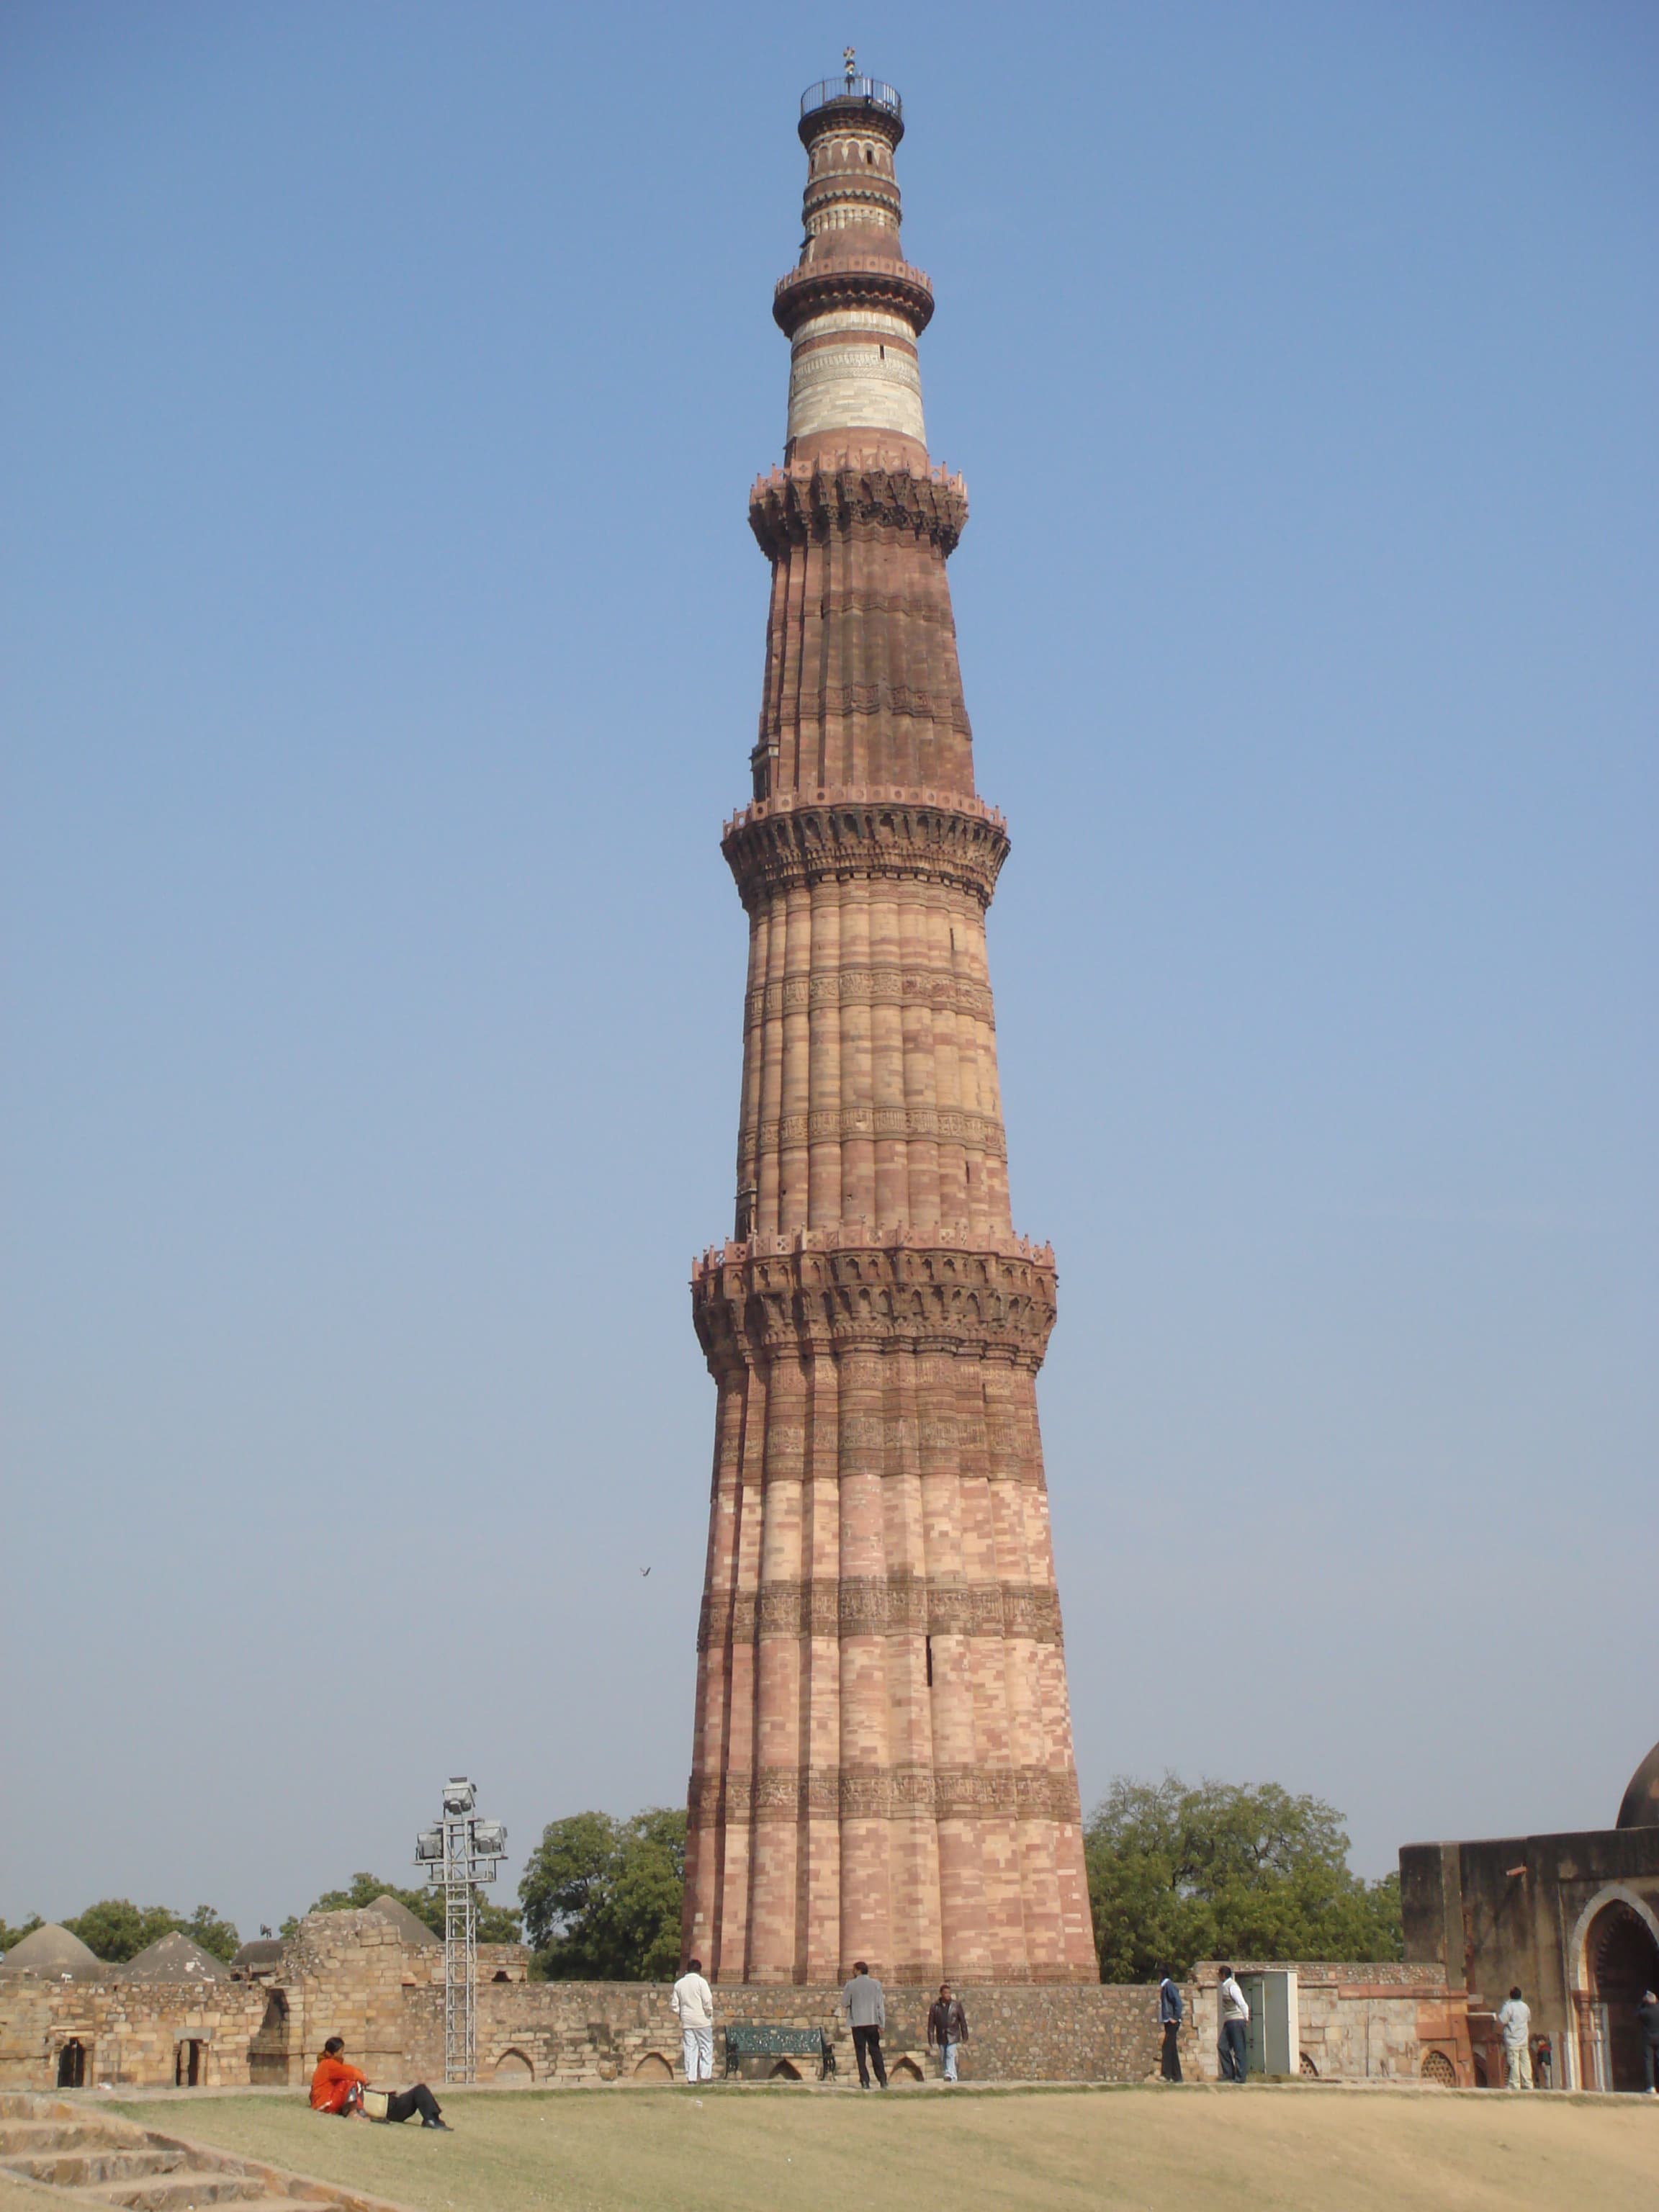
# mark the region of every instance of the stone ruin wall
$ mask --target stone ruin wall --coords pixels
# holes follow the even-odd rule
[[[251,2079],[250,2046],[267,2013],[266,1991],[243,1982],[189,1984],[50,1982],[21,1979],[0,1982],[0,2089],[44,2089],[57,2085],[59,2053],[70,2040],[78,2040],[85,2051],[84,2080],[87,2086],[151,2087],[173,2084],[180,2043],[199,2043],[201,2087],[245,2086]]]
[[[54,2087],[58,2051],[71,2035],[84,2045],[88,2086],[159,2087],[173,2084],[181,2041],[201,2043],[203,2087],[304,2087],[327,2036],[343,2035],[350,2058],[378,2081],[443,2081],[444,1965],[441,1946],[409,1944],[379,1915],[366,1911],[307,1915],[270,1978],[204,1985],[106,1983],[0,1982],[0,2087]],[[665,1984],[528,1982],[524,1946],[480,1946],[477,2053],[481,2082],[568,2086],[664,2080],[678,2066],[679,2032]],[[964,2080],[1137,2081],[1158,2070],[1157,1992],[1143,1985],[960,1984],[970,2031],[961,2068]],[[1437,1969],[1388,1963],[1341,1966],[1297,1964],[1301,2046],[1322,2079],[1420,2080],[1426,2053],[1443,2050],[1459,2082],[1472,2081],[1466,2008]],[[838,1986],[718,1984],[717,2021],[827,2029],[844,2080],[854,2074],[850,2035],[837,2016]],[[889,1986],[884,2049],[890,2072],[929,2077],[925,2020],[933,1990]],[[1217,2078],[1215,1969],[1206,1966],[1186,1987],[1182,2062],[1190,2078]]]
[[[1238,1974],[1289,1972],[1297,1977],[1298,2032],[1304,2072],[1322,2080],[1417,2081],[1426,2078],[1446,2086],[1474,2087],[1465,1993],[1449,1987],[1439,1968],[1390,1961],[1354,1963],[1255,1961],[1237,1967]],[[1188,2002],[1193,2043],[1182,2037],[1183,2063],[1201,2080],[1219,2080],[1218,1966],[1206,1962],[1195,1967],[1196,1986]],[[1430,2057],[1437,2052],[1453,2080]]]

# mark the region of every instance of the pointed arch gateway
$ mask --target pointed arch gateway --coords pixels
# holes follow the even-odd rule
[[[1589,1919],[1583,1937],[1583,1985],[1579,1996],[1581,2057],[1585,2086],[1620,2092],[1641,2091],[1646,2084],[1636,2008],[1646,1989],[1659,1989],[1659,1944],[1650,1917],[1633,1899],[1616,1893],[1600,1904]]]

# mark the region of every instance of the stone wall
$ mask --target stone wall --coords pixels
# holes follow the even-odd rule
[[[60,2054],[72,2040],[82,2046],[84,2085],[164,2087],[176,2081],[181,2045],[193,2045],[199,2087],[241,2086],[250,2080],[249,2045],[266,2011],[266,1992],[242,1983],[145,1984],[41,1982],[20,1978],[0,1983],[0,2088],[40,2089],[57,2087]]]
[[[1389,1961],[1355,1963],[1255,1961],[1239,1964],[1237,1973],[1287,1972],[1295,1976],[1301,2073],[1328,2080],[1417,2081],[1427,2076],[1451,2086],[1474,2086],[1468,2014],[1463,1990],[1449,1986],[1444,1973],[1435,1966]],[[1219,2079],[1218,1966],[1206,1961],[1194,1968],[1196,1988],[1188,2004],[1194,2034],[1188,2069],[1204,2080]],[[1430,2058],[1438,2052],[1444,2067]]]
[[[445,2069],[442,1948],[404,1942],[395,1927],[368,1911],[308,1915],[286,1946],[275,1981],[162,1985],[93,1984],[0,1981],[0,2086],[40,2089],[56,2086],[58,2051],[72,2035],[86,2050],[85,2081],[156,2087],[174,2081],[179,2044],[197,2040],[202,2086],[305,2085],[328,2036],[343,2036],[349,2057],[379,2083],[441,2082]],[[524,1966],[520,1947],[481,1947],[477,2053],[480,2081],[567,2085],[662,2080],[678,2070],[680,2039],[666,1985],[494,1979]],[[1157,1990],[1144,1986],[957,1984],[970,2028],[960,2069],[965,2081],[1139,2081],[1158,2069]],[[1297,1963],[1300,2046],[1322,2079],[1418,2079],[1429,2052],[1440,2050],[1457,2081],[1472,2081],[1466,1999],[1435,1966],[1391,1963],[1338,1966]],[[717,2066],[724,2061],[717,2028],[740,2023],[791,2026],[829,2033],[842,2080],[855,2077],[850,2034],[838,2015],[838,1985],[716,1985]],[[933,1988],[889,1986],[884,2048],[891,2073],[927,2078],[938,2069],[926,2051],[926,2018]],[[1194,2078],[1216,2078],[1216,1968],[1206,1966],[1187,1987],[1183,2064]]]
[[[680,2030],[669,2006],[669,1985],[569,1982],[479,1987],[478,2057],[480,2078],[573,2083],[661,2078],[679,2065]],[[960,2069],[964,2081],[1139,2080],[1158,2066],[1157,1991],[1141,1987],[961,1984],[956,1989],[969,2022]],[[728,2025],[751,2023],[819,2029],[829,2033],[842,2079],[855,2076],[850,2034],[837,2014],[838,1987],[721,1985],[715,1988],[717,2071],[721,2063],[720,2032]],[[884,2047],[890,2071],[903,2067],[923,2077],[932,2071],[926,2050],[926,2018],[934,1989],[889,1988]],[[435,2080],[443,2069],[443,2010],[441,1989],[406,1991],[408,2071]],[[817,2074],[811,2061],[796,2063],[803,2075]]]

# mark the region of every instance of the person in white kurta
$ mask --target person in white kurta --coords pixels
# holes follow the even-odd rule
[[[690,1960],[687,1972],[674,1984],[670,2000],[672,2008],[681,2022],[684,2071],[688,2083],[713,2080],[713,1999],[710,1986],[702,1974],[700,1960]]]

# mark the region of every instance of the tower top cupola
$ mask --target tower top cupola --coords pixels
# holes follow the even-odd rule
[[[926,466],[926,446],[915,342],[933,313],[933,291],[925,273],[905,262],[900,236],[902,209],[894,156],[904,130],[901,95],[890,84],[858,73],[854,51],[847,49],[844,75],[813,84],[802,94],[799,132],[809,160],[802,209],[803,240],[799,260],[775,288],[774,318],[792,341],[793,367],[787,458],[808,458],[881,440],[905,464]]]

